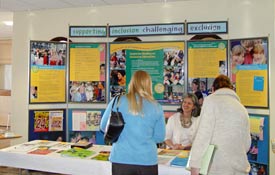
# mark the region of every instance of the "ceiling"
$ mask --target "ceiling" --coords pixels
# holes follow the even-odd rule
[[[13,19],[13,12],[25,11],[42,10],[50,9],[73,8],[77,7],[98,6],[120,5],[125,4],[133,4],[156,3],[166,2],[183,1],[189,1],[187,0],[0,0],[0,38],[11,38],[12,36],[12,26],[7,26],[2,22],[5,21],[12,21]]]

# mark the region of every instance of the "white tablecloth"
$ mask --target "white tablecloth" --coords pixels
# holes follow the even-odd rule
[[[77,175],[111,175],[111,163],[108,161],[101,161],[88,159],[84,159],[69,157],[64,157],[59,155],[61,154],[54,152],[46,155],[30,154],[26,153],[32,149],[31,146],[22,147],[22,143],[14,146],[3,149],[0,150],[0,166],[7,166],[19,168],[50,172],[57,173]],[[190,175],[190,172],[186,170],[182,167],[174,167],[167,165],[159,164],[159,175]],[[110,150],[111,146],[102,146],[94,145],[91,149],[95,151],[104,150]],[[31,141],[33,142],[23,143],[26,145],[35,143],[40,141]]]

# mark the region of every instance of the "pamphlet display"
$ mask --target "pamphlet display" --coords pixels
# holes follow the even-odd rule
[[[137,70],[142,70],[146,71],[151,75],[153,84],[153,95],[160,103],[169,104],[180,104],[184,91],[184,43],[185,42],[181,41],[173,42],[165,42],[131,43],[111,43],[110,46],[110,96],[111,98],[118,94],[126,92],[126,88],[130,81],[132,74]]]
[[[66,114],[65,109],[44,109],[42,110],[29,110],[29,141],[38,139],[43,140],[62,141],[66,141]]]
[[[246,39],[230,40],[230,44],[231,76],[232,81],[241,100],[242,104],[248,107],[256,107],[265,108],[269,106],[268,101],[268,42],[268,38],[249,38],[251,39]]]
[[[70,43],[69,48],[69,56],[70,60],[69,67],[69,102],[78,103],[101,103],[106,102],[106,95],[105,91],[106,85],[106,67],[105,63],[106,57],[106,43]]]
[[[30,65],[29,74],[30,78],[29,83],[29,104],[46,103],[66,103],[66,72],[67,50],[67,44],[58,42],[34,41],[30,41]]]

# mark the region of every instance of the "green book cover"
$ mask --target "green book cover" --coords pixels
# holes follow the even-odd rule
[[[214,156],[214,152],[216,148],[216,146],[211,144],[210,144],[207,149],[205,153],[202,158],[200,172],[201,175],[207,175],[208,171],[208,169],[212,160],[213,154]],[[187,170],[191,170],[191,168],[189,164],[190,162],[191,152],[190,153],[189,157],[186,167]]]
[[[215,149],[215,145],[209,145],[206,152],[203,156],[203,158],[201,164],[200,174],[202,175],[206,175],[208,173],[208,169],[212,159]]]
[[[67,157],[71,157],[86,158],[91,156],[95,154],[95,152],[90,150],[85,149],[77,147],[75,147],[68,150],[65,150],[60,152],[61,154],[61,156]]]

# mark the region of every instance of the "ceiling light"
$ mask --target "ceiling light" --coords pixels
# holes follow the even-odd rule
[[[8,26],[13,26],[13,21],[3,21],[4,24]]]

